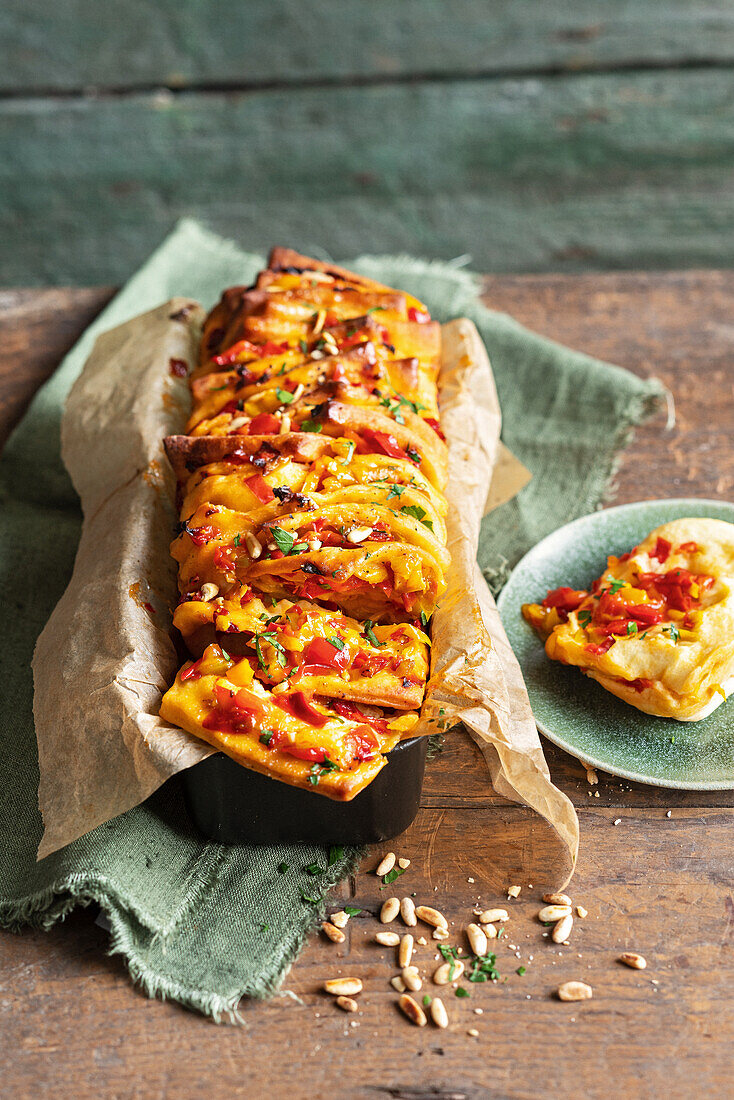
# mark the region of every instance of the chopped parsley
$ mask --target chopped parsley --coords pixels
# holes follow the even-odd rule
[[[384,875],[382,880],[384,885],[389,885],[406,872],[405,869],[396,866],[390,871]]]
[[[624,587],[628,583],[624,580],[614,578],[611,582],[610,587],[608,591],[612,594],[616,594],[620,589]]]
[[[591,621],[592,617],[592,610],[587,608],[582,610],[578,612],[577,616],[579,624],[584,628],[588,627]]]
[[[266,632],[255,636],[255,650],[259,666],[263,672],[267,672],[267,665],[262,652],[261,641],[267,641],[273,648],[276,651],[275,656],[280,667],[284,668],[287,660],[285,649],[277,639],[274,632]]]
[[[630,621],[627,625],[627,635],[630,636],[636,635],[638,632],[638,627],[636,622]]]
[[[388,500],[396,496],[399,500],[407,487],[403,485],[393,484],[390,486],[390,490],[387,496]]]
[[[272,538],[279,550],[286,554],[290,552],[296,540],[294,536],[287,532],[276,526],[269,528]]]
[[[430,995],[426,994],[423,995],[422,1002],[424,1007],[429,1007],[431,1003],[431,999]]]
[[[385,643],[378,641],[374,633],[373,627],[373,623],[371,620],[367,620],[364,625],[364,635],[373,647],[379,648],[385,645]]]
[[[325,757],[324,761],[320,763],[314,763],[310,770],[309,779],[309,783],[315,786],[319,783],[321,776],[331,772],[340,770],[338,764]]]
[[[269,746],[272,739],[274,735],[274,731],[271,729],[265,729],[261,734],[259,738],[260,743],[264,744],[265,746]]]
[[[304,867],[304,869],[309,875],[314,876],[322,873],[323,869],[316,863],[312,863]]]
[[[497,980],[499,976],[495,966],[496,960],[496,955],[492,953],[488,953],[485,955],[475,957],[472,963],[472,968],[468,976],[468,980],[473,983],[482,983],[488,980]]]
[[[348,452],[343,462],[344,465],[348,465],[351,461],[354,452],[355,446],[354,441],[350,440],[348,442]]]
[[[355,916],[359,914],[363,911],[362,908],[355,907],[351,906],[344,906],[344,912],[349,916]]]
[[[303,339],[298,341],[299,347],[301,351],[304,355],[308,355],[308,346],[307,342]]]
[[[241,533],[237,533],[234,538],[233,541],[233,546],[238,547],[240,546],[241,536],[242,538]]]
[[[433,533],[433,522],[425,518],[427,514],[423,508],[417,505],[402,506],[400,512],[417,519]]]
[[[672,623],[664,629],[664,632],[669,633],[671,640],[675,643],[679,642],[680,634],[679,629],[676,624]]]
[[[294,394],[281,388],[276,388],[276,394],[278,401],[282,404],[289,404],[293,402],[294,398]]]
[[[456,997],[465,998],[469,998],[470,994],[468,990],[461,986],[458,986],[455,992]]]
[[[409,446],[406,449],[406,453],[407,457],[417,464],[420,464],[421,458],[420,454],[413,448]]]
[[[523,976],[526,972],[526,967],[522,966],[521,966],[516,969],[516,973],[520,976]]]
[[[317,423],[312,419],[305,419],[300,426],[300,430],[304,432],[315,433],[320,433],[322,429],[321,425]]]
[[[330,846],[328,854],[328,866],[330,867],[343,858],[344,850],[342,846]]]
[[[420,619],[421,623],[424,628],[428,626],[429,619],[425,612],[421,610],[420,615]]]
[[[328,643],[335,647],[336,649],[342,651],[345,647],[345,642],[340,638],[335,636],[333,637],[329,637],[325,639]]]
[[[303,901],[315,905],[319,903],[320,899],[321,898],[310,895],[302,888],[300,890],[300,895]]]

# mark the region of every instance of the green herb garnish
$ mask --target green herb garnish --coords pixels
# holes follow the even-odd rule
[[[611,594],[615,594],[628,583],[624,580],[618,579],[614,578],[616,579],[612,579],[609,590],[608,590]]]
[[[516,969],[516,973],[520,976],[524,975],[526,972],[526,967],[522,966],[521,966]]]
[[[344,906],[344,912],[351,917],[360,914],[363,910],[360,908],[349,906]]]
[[[293,402],[294,398],[294,394],[281,388],[276,388],[276,397],[281,404],[289,404]]]
[[[468,990],[461,986],[458,986],[455,992],[456,997],[465,998],[469,998],[470,994]]]
[[[319,903],[320,898],[309,895],[302,887],[300,890],[300,895],[303,900],[308,903],[315,905]]]
[[[328,643],[335,647],[336,649],[341,651],[345,648],[345,644],[343,640],[336,636],[334,637],[329,637],[325,639]]]
[[[377,640],[373,630],[373,623],[371,620],[367,620],[364,625],[364,632],[365,636],[372,646],[379,648],[382,647],[386,644]]]
[[[424,509],[417,505],[402,506],[400,512],[404,514],[409,515],[417,519],[433,533],[433,522],[425,518],[427,514]]]
[[[314,763],[310,770],[309,781],[313,786],[318,785],[321,776],[330,772],[340,770],[338,764],[326,757],[321,763]]]
[[[321,873],[323,869],[316,863],[312,863],[308,865],[303,869],[310,875],[314,876]]]
[[[274,731],[271,729],[265,729],[261,734],[259,738],[260,743],[264,744],[265,746],[269,746],[272,739],[274,735]]]
[[[344,850],[342,846],[332,846],[329,848],[328,859],[328,866],[330,867],[343,858]]]
[[[312,419],[305,419],[300,426],[300,430],[304,432],[319,433],[322,431],[322,426]]]

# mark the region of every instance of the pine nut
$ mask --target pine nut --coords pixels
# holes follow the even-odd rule
[[[508,889],[507,893],[509,897],[513,898],[517,898],[522,890],[521,886],[517,885],[511,885]]]
[[[405,984],[400,976],[396,974],[391,980],[391,985],[400,993],[405,992]]]
[[[405,870],[409,867],[411,863],[410,859],[402,857],[398,859],[398,864],[401,869]]]
[[[348,532],[346,537],[348,542],[354,544],[358,544],[368,539],[371,534],[373,529],[370,527],[357,527]]]
[[[248,554],[252,560],[256,560],[261,556],[262,550],[262,545],[252,532],[247,532],[245,535],[245,542]]]
[[[497,938],[497,930],[494,924],[482,924],[481,927],[487,939],[493,939]]]
[[[488,948],[488,943],[487,936],[478,924],[472,923],[467,926],[466,933],[472,952],[478,956],[482,956],[486,955]]]
[[[219,587],[215,584],[211,582],[207,582],[201,586],[201,600],[204,602],[208,602],[214,599],[219,593]]]
[[[425,923],[437,928],[439,927],[448,928],[448,923],[444,915],[431,906],[420,905],[415,908],[415,913],[416,917]]]
[[[402,979],[407,989],[414,992],[422,989],[422,982],[417,967],[408,965],[403,968],[401,972]]]
[[[430,1007],[431,1017],[435,1025],[442,1029],[448,1027],[449,1021],[446,1009],[440,998],[433,998]]]
[[[399,1006],[405,1015],[417,1026],[422,1027],[426,1025],[427,1021],[425,1014],[422,1009],[413,998],[406,993],[401,996],[399,1000]]]
[[[464,969],[464,964],[459,960],[449,960],[440,965],[433,974],[433,982],[438,985],[447,985],[451,982],[459,979],[463,975]]]
[[[380,921],[384,924],[391,923],[395,918],[400,910],[400,902],[395,896],[387,899],[383,904],[380,911]]]
[[[396,860],[395,852],[388,852],[382,859],[378,865],[375,872],[377,876],[381,877],[389,873],[394,867]]]
[[[312,331],[312,335],[318,335],[323,328],[326,317],[326,310],[319,310],[317,313],[314,325]]]
[[[448,927],[440,926],[435,928],[432,934],[432,938],[435,940],[443,941],[449,938],[449,934]]]
[[[250,417],[243,416],[239,416],[231,420],[229,427],[229,431],[236,430],[248,423]]]
[[[570,906],[562,905],[556,905],[552,904],[544,907],[538,913],[538,919],[542,922],[555,922],[571,914],[571,910]]]
[[[582,919],[586,918],[588,915],[588,910],[582,906],[578,905],[576,909],[577,916]]]
[[[549,904],[561,905],[570,907],[572,903],[570,897],[563,893],[547,893],[542,896],[543,901]]]
[[[467,1030],[467,1035],[471,1037],[475,1038],[479,1036],[479,1032],[476,1028],[472,1028]]]
[[[484,910],[480,916],[480,922],[483,924],[508,921],[509,917],[507,910],[499,908]]]
[[[557,995],[560,1000],[565,1001],[578,1001],[591,999],[593,995],[593,991],[591,987],[585,983],[578,981],[568,981],[561,984],[557,990]]]
[[[349,921],[349,916],[344,910],[331,914],[331,923],[339,929],[343,929]]]
[[[569,939],[573,926],[573,916],[569,913],[558,921],[555,925],[551,933],[552,940],[556,943],[563,943]]]
[[[288,406],[289,405],[296,401],[303,395],[305,388],[303,384],[299,383],[296,388],[293,392],[290,402],[288,402]]]
[[[322,930],[332,942],[339,943],[343,943],[346,938],[345,933],[328,921],[322,923]]]
[[[412,958],[414,947],[414,937],[410,934],[406,934],[401,937],[398,956],[398,962],[401,968],[409,966]]]
[[[618,961],[631,968],[638,969],[645,969],[647,965],[646,960],[643,956],[633,952],[624,952],[619,957]]]
[[[377,932],[374,937],[375,942],[383,946],[392,947],[397,946],[400,942],[400,936],[394,932]]]
[[[402,919],[405,925],[409,927],[413,927],[417,925],[416,908],[412,898],[406,896],[400,900],[400,911]]]
[[[308,540],[307,545],[310,551],[314,552],[320,549],[322,545],[322,541],[317,538],[312,539]]]
[[[347,1012],[356,1012],[358,1009],[358,1005],[356,1001],[349,997],[345,996],[340,996],[336,998],[336,1004],[342,1009]]]
[[[361,979],[356,978],[337,978],[324,981],[324,987],[325,991],[335,996],[350,996],[355,995],[361,992],[363,987]]]
[[[278,435],[284,435],[290,432],[291,426],[291,417],[287,414],[283,414],[281,418],[281,424],[280,429]]]

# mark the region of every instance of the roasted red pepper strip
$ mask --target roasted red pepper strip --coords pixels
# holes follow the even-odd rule
[[[543,606],[547,608],[555,608],[569,612],[577,610],[581,604],[588,596],[588,592],[581,590],[574,590],[569,587],[561,587],[554,590],[549,590],[546,597],[543,601]]]
[[[349,656],[347,649],[339,649],[323,638],[316,638],[308,643],[303,652],[304,670],[305,674],[320,674],[322,670],[329,672],[335,669],[343,670],[348,666]]]
[[[256,474],[246,479],[245,483],[258,500],[263,503],[267,503],[274,499],[274,494],[271,488],[260,474]]]
[[[247,430],[249,435],[273,435],[279,433],[281,425],[279,420],[271,414],[263,413],[256,416],[251,420]]]
[[[328,717],[315,709],[308,700],[304,692],[296,692],[284,697],[277,697],[275,701],[280,708],[295,717],[317,728],[321,728],[328,722]]]
[[[656,545],[650,556],[653,559],[658,560],[662,565],[668,558],[672,549],[672,544],[667,540],[661,537],[657,537]]]

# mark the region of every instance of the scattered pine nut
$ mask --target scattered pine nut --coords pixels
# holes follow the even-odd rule
[[[447,927],[440,926],[440,927],[435,928],[432,934],[432,938],[436,940],[443,941],[449,938],[449,932]]]
[[[509,917],[507,910],[499,908],[489,909],[483,911],[480,916],[480,922],[483,924],[508,921]]]
[[[514,898],[518,897],[521,891],[522,887],[518,885],[513,885],[507,888],[508,897]]]
[[[422,946],[426,946],[427,944],[427,940],[422,936],[417,939],[417,943]]]
[[[349,921],[349,914],[342,910],[332,914],[330,919],[332,924],[338,928],[343,929]]]
[[[252,532],[247,531],[245,535],[245,541],[247,552],[252,560],[256,560],[261,556],[262,550],[262,545]]]
[[[478,924],[472,923],[467,926],[466,933],[471,949],[474,955],[481,956],[487,955],[488,945],[487,935]]]
[[[338,996],[342,995],[347,996],[355,995],[361,992],[363,987],[361,979],[356,978],[337,978],[324,981],[324,987],[325,991],[333,995]]]
[[[400,869],[405,870],[409,867],[411,863],[410,859],[402,857],[398,859],[398,865]]]
[[[467,1030],[467,1035],[471,1037],[477,1037],[479,1036],[479,1032],[476,1028],[472,1028]]]
[[[431,1018],[435,1025],[443,1029],[448,1027],[449,1021],[446,1009],[440,998],[433,998],[430,1006]]]
[[[405,993],[399,999],[399,1006],[405,1015],[417,1026],[422,1027],[426,1025],[427,1019],[422,1009],[412,997]]]
[[[565,1001],[578,1001],[591,999],[593,995],[593,991],[591,987],[585,983],[578,981],[568,981],[561,984],[557,990],[557,995],[560,1000]]]
[[[494,924],[482,924],[481,927],[487,939],[493,939],[497,938],[497,930]]]
[[[406,896],[402,898],[399,904],[400,912],[404,924],[409,927],[413,927],[417,925],[416,908],[412,898]]]
[[[401,975],[396,975],[391,978],[391,985],[400,993],[404,993],[406,988]]]
[[[420,990],[422,988],[422,984],[417,967],[409,965],[403,968],[401,972],[402,979],[407,989],[413,992]]]
[[[576,910],[577,916],[582,919],[586,918],[588,915],[588,910],[581,905],[577,905]]]
[[[382,931],[376,933],[374,937],[374,941],[382,946],[391,947],[397,946],[400,941],[400,937],[396,932]]]
[[[448,922],[442,913],[430,906],[420,905],[415,908],[415,914],[418,919],[436,928],[442,927],[448,929]]]
[[[631,968],[641,970],[647,967],[646,959],[638,953],[631,952],[624,952],[619,957],[618,961]]]
[[[212,600],[219,594],[219,587],[215,584],[211,582],[207,582],[201,586],[201,601],[208,602]]]
[[[338,996],[336,999],[336,1004],[342,1009],[347,1012],[356,1012],[358,1009],[358,1005],[356,1001],[349,997],[345,996]]]
[[[552,942],[559,943],[565,943],[568,939],[571,933],[573,926],[573,916],[569,913],[556,922],[551,934]]]
[[[410,965],[414,948],[414,940],[412,934],[404,934],[400,940],[398,956],[399,967],[403,968]]]
[[[571,909],[570,905],[555,905],[551,904],[544,907],[538,913],[538,919],[542,922],[556,922],[571,914]]]
[[[396,917],[400,909],[400,902],[395,896],[387,899],[383,904],[380,911],[380,921],[384,924],[391,923]]]
[[[433,974],[433,982],[437,985],[447,985],[451,982],[460,979],[464,972],[464,963],[459,960],[449,960],[440,965]]]
[[[322,930],[331,941],[337,943],[343,943],[346,938],[345,933],[340,929],[328,921],[324,921],[322,924]]]
[[[396,860],[396,856],[394,852],[388,852],[382,859],[378,865],[375,872],[377,876],[381,877],[389,873],[394,868]]]
[[[547,893],[542,896],[542,900],[547,903],[556,905],[571,906],[572,902],[570,897],[564,893]]]

